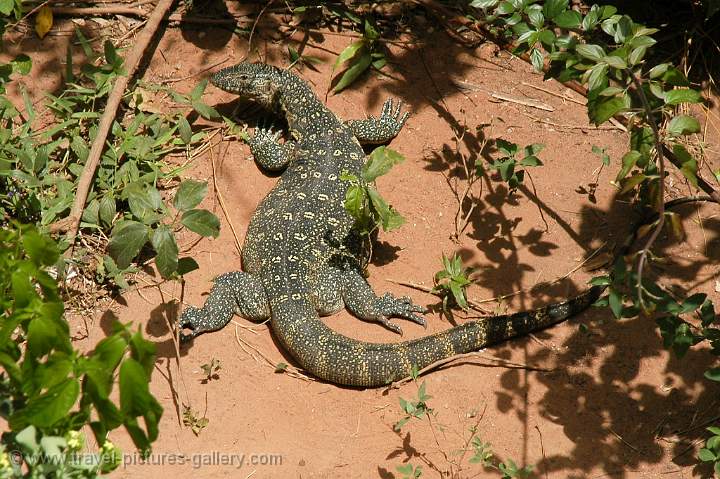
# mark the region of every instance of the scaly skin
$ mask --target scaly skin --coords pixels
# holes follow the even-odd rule
[[[359,177],[365,156],[359,142],[384,143],[396,136],[408,116],[387,102],[380,117],[342,123],[317,98],[306,84],[292,73],[268,65],[247,63],[221,70],[212,77],[212,83],[223,90],[247,97],[286,117],[292,139],[281,145],[269,130],[259,129],[249,145],[259,165],[272,170],[285,169],[278,183],[258,207],[250,223],[243,251],[243,272],[228,273],[217,278],[203,308],[186,308],[181,317],[179,327],[192,331],[182,338],[188,340],[201,333],[221,329],[235,313],[257,322],[270,318],[273,333],[303,368],[322,379],[339,384],[370,387],[385,385],[410,375],[413,366],[420,369],[438,360],[457,354],[468,352],[555,324],[584,309],[598,298],[603,289],[595,286],[579,297],[534,311],[494,317],[467,323],[437,334],[406,342],[383,344],[358,341],[334,332],[319,319],[320,315],[332,314],[345,307],[361,319],[378,322],[397,332],[401,329],[387,318],[398,317],[424,325],[423,308],[413,305],[408,298],[377,297],[362,276],[360,266],[365,258],[352,221],[343,206],[348,184],[339,178],[344,170]]]

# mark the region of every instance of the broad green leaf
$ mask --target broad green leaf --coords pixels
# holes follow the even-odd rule
[[[148,238],[148,227],[141,223],[134,221],[123,221],[117,224],[113,230],[108,247],[108,253],[120,269],[124,269],[128,267],[132,261],[138,254]]]
[[[568,0],[545,0],[543,7],[543,13],[545,17],[552,19],[559,15],[568,8]]]
[[[406,221],[400,214],[387,204],[384,200],[374,188],[368,188],[367,192],[371,202],[380,219],[380,222],[384,231],[390,231],[399,227]]]
[[[490,8],[494,6],[498,3],[498,0],[473,0],[470,4],[471,7],[476,8],[485,9]]]
[[[357,220],[361,220],[364,213],[364,203],[365,205],[364,190],[359,186],[355,185],[351,185],[346,192],[344,206],[349,215]]]
[[[0,0],[0,14],[4,15],[5,16],[9,16],[13,11],[15,4],[15,0]]]
[[[404,161],[405,158],[399,153],[391,149],[384,146],[381,146],[374,149],[370,154],[362,169],[362,175],[364,180],[369,183],[373,182],[380,176],[384,175],[394,166]]]
[[[635,150],[631,150],[624,155],[622,159],[622,167],[617,176],[615,181],[618,183],[625,178],[630,171],[636,164],[641,157],[641,153]]]
[[[625,102],[622,97],[602,97],[588,102],[588,114],[590,119],[596,126],[603,123],[618,113],[626,108]]]
[[[203,95],[209,81],[206,77],[198,83],[189,94],[189,99],[192,101],[196,101],[200,99]]]
[[[181,218],[181,223],[192,231],[205,237],[211,236],[215,238],[219,235],[220,223],[217,217],[209,211],[204,209],[192,209],[184,212]]]
[[[166,225],[159,225],[152,234],[151,242],[156,253],[155,262],[159,272],[163,278],[169,278],[177,271],[178,265],[178,247],[172,232]]]
[[[32,261],[39,266],[50,266],[56,263],[59,257],[59,253],[57,245],[49,236],[42,235],[33,229],[26,232],[22,237],[23,247]]]
[[[207,182],[191,180],[184,180],[179,186],[173,201],[173,206],[180,211],[185,211],[196,207],[206,195],[208,189]]]
[[[544,65],[544,60],[542,52],[537,48],[533,48],[530,54],[530,60],[536,72],[542,72]]]
[[[705,448],[701,448],[698,453],[698,459],[699,459],[704,462],[713,462],[717,460],[718,458],[715,454],[715,453]]]
[[[682,103],[697,103],[702,102],[702,98],[701,94],[697,91],[692,89],[676,89],[665,92],[665,103],[668,105],[676,105]]]
[[[29,56],[25,54],[18,54],[12,61],[13,71],[22,75],[27,75],[30,71],[32,66],[32,62]]]
[[[619,69],[623,69],[627,68],[627,63],[621,58],[617,56],[612,55],[608,55],[603,57],[601,61],[614,68]]]
[[[495,11],[494,13],[497,15],[506,15],[515,11],[515,8],[511,2],[507,1],[502,1],[498,6]]]
[[[582,21],[582,17],[580,13],[576,11],[572,10],[565,10],[551,20],[559,27],[567,29],[575,29],[580,27]]]
[[[700,131],[700,124],[695,118],[687,115],[679,115],[672,118],[667,128],[668,135],[676,136],[687,135],[691,133],[695,133]]]
[[[182,257],[184,258],[179,258],[178,263],[177,274],[181,276],[188,273],[199,269],[199,265],[193,258],[189,257]]]
[[[641,46],[634,49],[630,54],[628,58],[628,62],[632,65],[636,65],[642,60],[645,55],[647,50],[647,46]]]
[[[576,52],[583,57],[595,61],[599,61],[605,57],[605,53],[602,47],[598,45],[592,44],[580,44],[576,46]]]
[[[69,378],[48,389],[45,393],[40,396],[32,398],[27,402],[24,408],[20,409],[9,417],[10,428],[14,430],[21,429],[31,424],[39,428],[50,428],[59,421],[66,417],[70,410],[74,405],[78,397],[80,390],[80,386],[77,380],[73,378]]]
[[[27,340],[28,353],[35,358],[42,357],[54,349],[69,352],[71,348],[68,336],[68,329],[67,324],[64,320],[41,316],[31,320],[28,327]]]
[[[111,226],[117,212],[116,209],[116,203],[114,198],[106,194],[101,200],[100,199],[98,212],[99,220],[103,226],[107,227]]]
[[[634,188],[641,183],[647,179],[647,176],[643,174],[635,174],[628,178],[625,178],[622,182],[622,187],[620,191],[621,195],[626,193]]]

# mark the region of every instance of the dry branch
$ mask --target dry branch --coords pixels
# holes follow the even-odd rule
[[[92,145],[87,161],[79,180],[76,196],[68,220],[63,226],[67,227],[69,241],[74,245],[74,239],[77,234],[84,208],[96,170],[99,164],[106,139],[116,115],[119,105],[127,87],[161,21],[173,3],[173,0],[159,0],[158,4],[148,20],[146,25],[137,38],[134,46],[125,61],[126,75],[117,78],[110,94],[103,114],[100,120],[97,133]],[[74,247],[67,249],[71,255]]]

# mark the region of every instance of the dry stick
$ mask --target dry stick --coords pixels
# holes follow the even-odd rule
[[[522,363],[517,363],[493,356],[487,355],[477,351],[452,356],[438,360],[418,371],[417,376],[420,376],[426,373],[449,363],[460,360],[470,358],[480,358],[499,363],[502,366],[511,369],[522,369],[541,372],[552,372],[554,369],[533,366]],[[411,376],[393,382],[387,389],[393,389],[403,384],[415,379]]]
[[[586,106],[586,103],[580,101],[568,96],[558,93],[552,91],[523,81],[521,84],[546,93],[564,100],[569,101],[575,103],[579,105]]]
[[[245,56],[241,60],[242,63],[248,58],[252,51],[252,42],[255,30],[262,16],[266,10],[275,0],[269,0],[261,10],[256,18],[253,23],[248,39],[248,45],[247,50]]]
[[[554,108],[553,107],[536,100],[530,99],[521,99],[500,93],[493,92],[489,95],[493,98],[503,101],[514,103],[547,111],[553,112]]]
[[[603,125],[598,126],[592,125],[578,125],[560,124],[544,119],[540,118],[528,113],[521,110],[517,110],[522,114],[527,117],[537,122],[558,128],[563,129],[597,130],[619,130],[627,132],[627,130],[624,126],[620,125],[607,126]]]
[[[72,245],[67,251],[71,255],[74,249],[74,239],[79,229],[80,222],[84,208],[96,170],[99,164],[106,139],[116,115],[119,105],[130,80],[137,68],[144,53],[156,31],[162,19],[173,3],[173,0],[159,0],[158,4],[149,19],[145,27],[138,36],[132,50],[125,61],[126,75],[117,78],[110,94],[103,114],[100,120],[95,139],[79,181],[75,200],[69,216],[68,238]]]
[[[265,354],[252,344],[239,337],[237,325],[235,331],[236,340],[240,346],[244,345],[251,349],[259,355],[272,369],[277,370],[277,364],[273,363]],[[317,379],[307,374],[302,370],[291,365],[286,365],[284,373],[294,378],[309,381],[317,381]]]
[[[224,199],[218,187],[216,172],[214,149],[210,148],[211,163],[213,179],[213,184],[219,203],[232,232],[234,238],[235,246],[239,254],[242,255],[242,248],[236,231],[234,225],[225,205]],[[229,147],[229,144],[226,148],[226,152]]]

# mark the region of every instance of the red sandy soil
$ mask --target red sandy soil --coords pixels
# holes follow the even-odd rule
[[[424,466],[423,478],[453,473],[460,477],[500,477],[498,473],[459,457],[473,427],[500,459],[534,465],[537,477],[557,478],[572,477],[653,478],[708,477],[710,470],[696,467],[695,455],[707,421],[717,413],[718,390],[701,376],[713,358],[705,351],[691,351],[681,362],[665,350],[652,318],[613,321],[609,311],[594,309],[546,331],[485,350],[479,357],[461,360],[420,378],[431,396],[432,422],[412,420],[397,434],[392,427],[402,416],[398,398],[415,399],[418,385],[407,383],[396,389],[351,389],[276,373],[261,355],[273,363],[294,363],[279,347],[266,325],[255,325],[239,318],[220,332],[202,336],[180,351],[180,371],[168,326],[179,315],[180,284],[172,281],[119,296],[93,319],[81,347],[90,348],[106,335],[113,320],[138,324],[159,349],[150,387],[165,409],[150,464],[141,464],[124,429],[113,432],[110,438],[130,455],[113,477],[383,477],[401,477],[395,467],[408,463]],[[621,242],[630,218],[627,198],[618,198],[610,183],[627,148],[627,135],[619,130],[589,126],[582,98],[554,81],[546,82],[525,63],[487,45],[474,50],[457,46],[442,33],[426,33],[419,42],[388,45],[391,60],[383,75],[368,74],[344,93],[327,96],[328,107],[344,120],[377,113],[386,97],[400,98],[412,115],[392,147],[407,158],[377,182],[379,190],[407,219],[407,224],[392,233],[381,233],[368,278],[376,291],[411,296],[416,303],[430,308],[427,329],[403,323],[404,340],[450,328],[449,320],[438,314],[438,298],[388,281],[407,281],[431,286],[442,254],[460,253],[466,265],[478,268],[478,281],[469,294],[476,300],[511,296],[486,302],[489,312],[509,312],[541,306],[582,291],[591,274],[578,265],[605,242]],[[201,305],[215,276],[241,267],[231,223],[241,243],[252,212],[278,179],[259,171],[241,140],[221,142],[194,163],[186,176],[209,181],[216,189],[203,204],[222,219],[220,238],[201,240],[190,234],[180,236],[181,251],[197,260],[201,268],[185,277],[183,305]],[[475,184],[476,208],[458,244],[452,241],[458,192],[464,185],[457,161],[453,123],[468,126],[460,151],[475,153],[483,134],[520,144],[543,143],[542,167],[531,168],[523,186],[514,195],[495,177]],[[143,76],[153,82],[199,74],[171,84],[178,91],[189,92],[213,64],[231,65],[247,52],[247,40],[213,30],[184,32],[170,28],[163,32]],[[703,291],[715,298],[720,227],[716,208],[688,206],[680,210],[688,236],[682,245],[663,239],[662,250],[668,259],[660,281],[679,292]],[[11,51],[24,51],[35,58],[33,76],[22,80],[34,98],[58,86],[67,37],[55,36],[40,42],[27,36],[10,43]],[[324,58],[318,73],[306,68],[299,72],[323,98],[336,55],[354,39],[343,36],[316,33],[303,53]],[[381,342],[399,341],[395,334],[343,312],[325,319],[333,329],[355,338]],[[262,60],[281,66],[288,64],[286,43],[266,38],[261,30],[253,39]],[[233,96],[209,86],[204,100],[228,116],[237,104]],[[183,403],[210,421],[198,436],[180,422]],[[613,162],[599,173],[595,203],[587,195],[602,162],[590,152],[593,145],[605,147]],[[495,93],[551,106],[547,111],[491,97]],[[682,177],[673,174],[671,197],[686,196],[690,191]],[[208,381],[200,366],[217,358],[223,367]],[[221,464],[233,455],[245,455],[242,467]],[[70,317],[72,331],[85,331],[83,319]],[[220,197],[228,207],[228,217],[221,212]],[[480,133],[475,126],[492,123]]]

